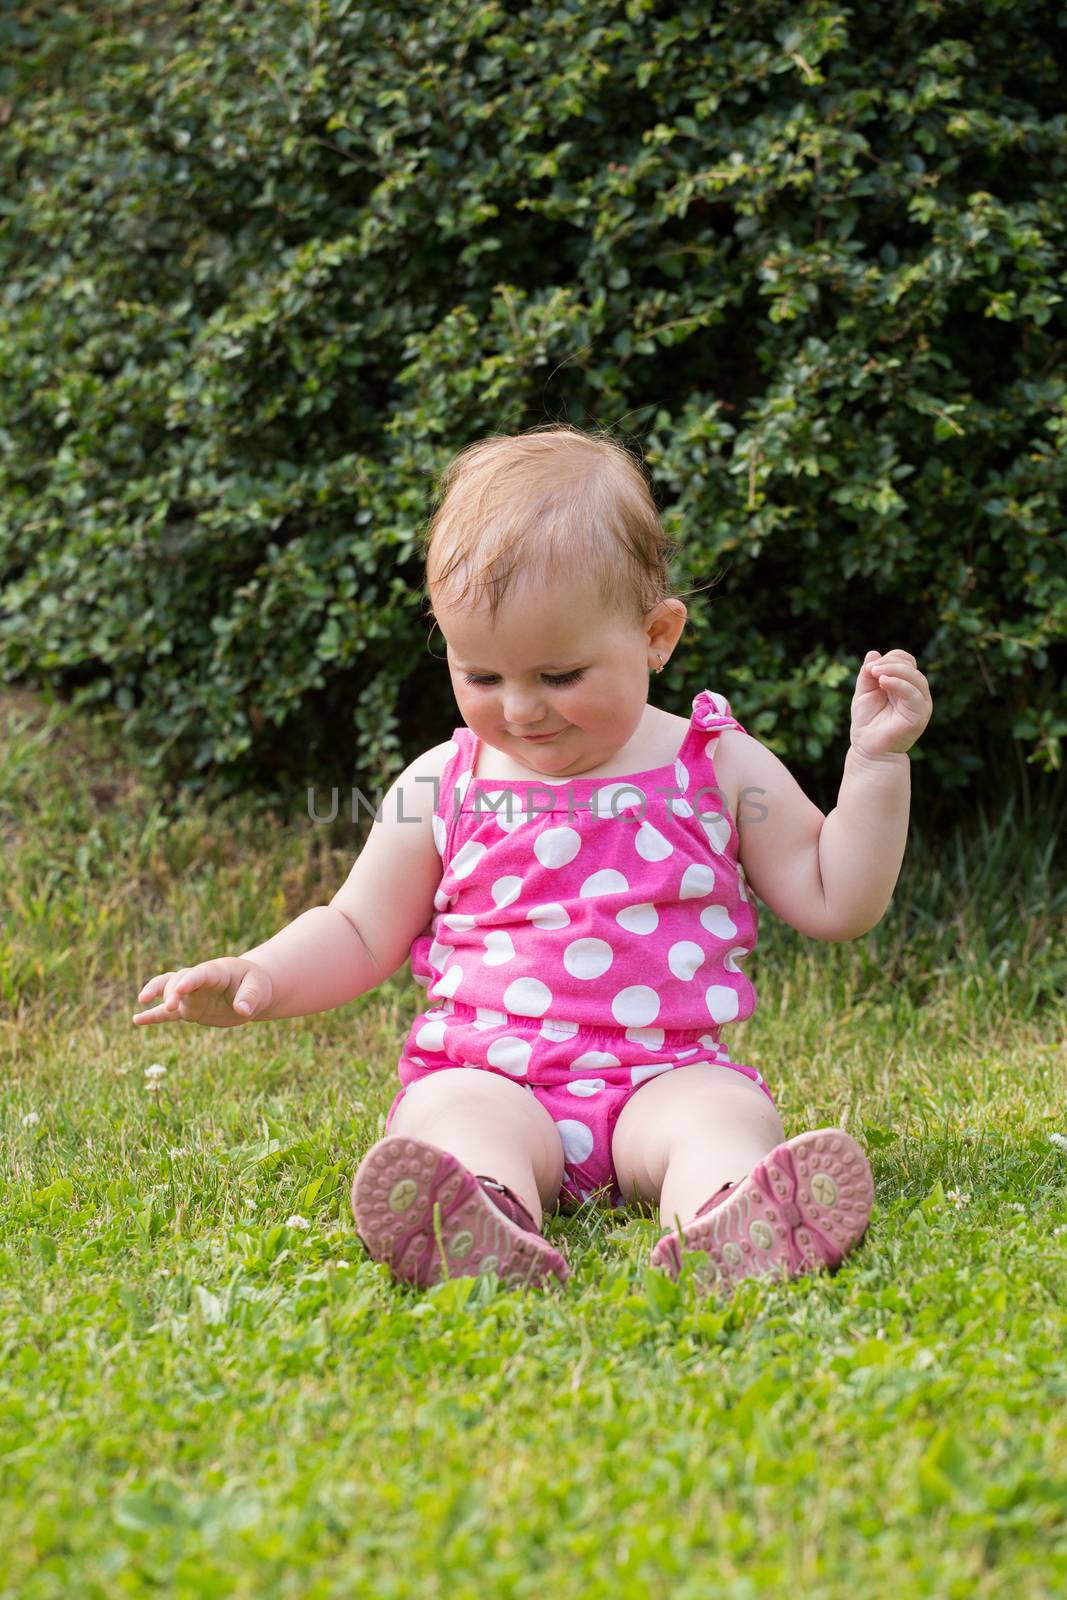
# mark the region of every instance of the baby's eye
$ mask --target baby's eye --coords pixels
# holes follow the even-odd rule
[[[553,686],[563,686],[580,680],[584,675],[584,669],[577,669],[569,673],[561,675],[543,675],[545,682]],[[496,681],[493,677],[480,677],[465,673],[465,680],[469,685],[484,686],[489,685]]]

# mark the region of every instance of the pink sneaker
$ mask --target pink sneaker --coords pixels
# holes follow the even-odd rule
[[[777,1146],[738,1184],[725,1186],[699,1209],[680,1235],[672,1231],[656,1242],[650,1262],[676,1278],[682,1267],[682,1247],[707,1252],[708,1264],[698,1278],[705,1288],[727,1294],[739,1278],[769,1275],[788,1277],[837,1266],[865,1235],[873,1201],[873,1183],[869,1163],[860,1145],[841,1130],[828,1128],[803,1133]]]
[[[493,1270],[507,1287],[539,1285],[553,1275],[562,1283],[570,1274],[564,1258],[544,1239],[523,1203],[505,1185],[473,1175],[454,1156],[427,1142],[407,1136],[391,1136],[379,1142],[363,1157],[352,1184],[352,1206],[360,1237],[373,1259],[386,1262],[399,1279],[425,1288],[444,1277],[472,1276]],[[435,1235],[435,1209],[439,1215],[440,1246]]]

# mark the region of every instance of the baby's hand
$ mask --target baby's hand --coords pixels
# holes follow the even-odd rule
[[[871,756],[906,752],[922,733],[932,715],[932,699],[926,678],[918,669],[914,656],[899,648],[882,655],[876,650],[868,651],[860,670],[851,708],[851,745]]]
[[[133,1015],[134,1024],[147,1024],[173,1020],[189,1021],[212,1027],[233,1027],[250,1020],[269,1006],[273,993],[270,976],[262,967],[243,957],[220,957],[200,964],[155,976],[142,987],[137,999],[143,1002],[159,996],[162,1001],[156,1008]]]

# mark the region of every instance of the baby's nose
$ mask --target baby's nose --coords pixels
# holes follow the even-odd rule
[[[506,697],[504,705],[504,714],[509,727],[518,732],[533,731],[546,720],[542,701],[527,695]]]

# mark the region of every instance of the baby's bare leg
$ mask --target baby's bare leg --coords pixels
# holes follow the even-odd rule
[[[563,1175],[564,1152],[556,1125],[535,1097],[515,1081],[471,1066],[438,1070],[410,1085],[393,1116],[387,1137],[407,1135],[423,1139],[449,1152],[475,1175],[489,1176],[513,1189],[540,1226],[544,1205],[556,1202]]]
[[[785,1138],[782,1122],[766,1093],[744,1075],[724,1066],[705,1063],[674,1068],[648,1081],[626,1103],[616,1123],[612,1141],[612,1153],[621,1194],[659,1202],[661,1219],[665,1228],[690,1221],[701,1204],[728,1181],[739,1182],[761,1158]]]

